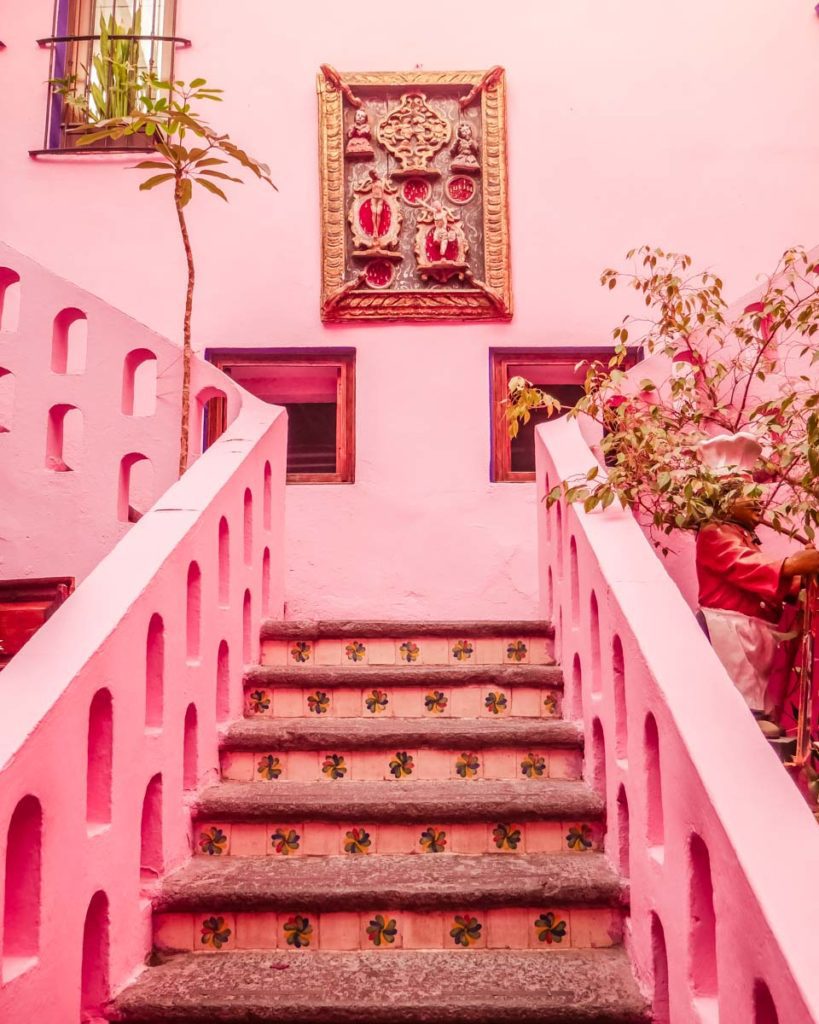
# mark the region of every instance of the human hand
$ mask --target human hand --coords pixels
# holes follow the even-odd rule
[[[784,576],[789,577],[814,574],[819,573],[819,552],[811,546],[799,552],[786,558],[783,564],[782,571]]]

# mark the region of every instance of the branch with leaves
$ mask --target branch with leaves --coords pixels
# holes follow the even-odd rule
[[[611,290],[625,285],[643,299],[647,316],[626,315],[612,333],[615,349],[610,360],[587,362],[583,397],[568,411],[541,390],[520,379],[510,380],[507,412],[512,437],[533,408],[592,417],[603,429],[600,452],[604,466],[592,469],[585,479],[565,481],[547,496],[549,504],[564,496],[571,501],[582,501],[588,511],[620,502],[663,535],[730,518],[730,507],[741,497],[761,502],[766,526],[802,541],[814,539],[819,521],[819,396],[815,382],[815,365],[819,357],[812,340],[819,327],[819,268],[801,247],[787,250],[767,280],[758,299],[733,316],[723,298],[723,280],[709,272],[693,272],[691,257],[645,246],[627,254],[633,265],[629,273],[606,268],[600,283]],[[764,449],[751,478],[711,470],[699,457],[698,445],[711,436],[749,430]],[[638,381],[624,371],[630,337],[663,369],[661,374]]]

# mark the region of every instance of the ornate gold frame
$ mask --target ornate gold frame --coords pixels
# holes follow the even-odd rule
[[[498,66],[487,72],[384,72],[340,74],[324,64],[318,78],[321,194],[322,262],[321,318],[325,323],[373,320],[511,320],[512,303],[508,217],[506,145],[505,71]],[[479,97],[482,105],[483,143],[481,149],[484,213],[485,281],[474,281],[474,287],[462,288],[377,291],[361,285],[361,279],[345,280],[346,250],[346,213],[344,206],[344,154],[343,99],[356,103],[354,89],[368,86],[384,87],[467,86],[462,102],[463,106]]]

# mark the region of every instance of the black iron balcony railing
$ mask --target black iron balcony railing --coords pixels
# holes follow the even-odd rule
[[[94,122],[108,118],[129,116],[138,106],[144,74],[156,75],[163,80],[173,80],[175,50],[191,46],[191,40],[171,35],[116,34],[107,35],[72,35],[54,36],[38,40],[38,46],[51,48],[48,101],[43,150],[34,152],[125,152],[153,147],[151,138],[137,134],[115,142],[108,140],[77,148],[77,140]]]

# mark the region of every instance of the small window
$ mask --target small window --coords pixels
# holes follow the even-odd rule
[[[496,482],[522,482],[535,480],[535,427],[549,418],[545,410],[535,410],[527,424],[521,424],[518,435],[514,440],[510,439],[504,401],[508,394],[508,381],[515,376],[521,376],[542,388],[566,406],[574,405],[584,392],[586,367],[577,365],[585,360],[610,358],[613,350],[606,348],[576,349],[490,350],[492,421],[492,480]],[[635,359],[629,356],[625,365],[632,365]]]
[[[225,350],[208,353],[208,358],[237,383],[264,401],[286,407],[288,414],[287,483],[354,483],[354,439],[355,405],[354,382],[355,353],[350,350],[303,350],[242,352]],[[206,439],[208,446],[218,437],[209,430]]]

